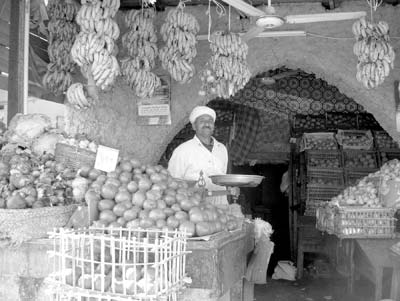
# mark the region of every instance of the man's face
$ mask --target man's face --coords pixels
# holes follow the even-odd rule
[[[203,136],[210,136],[213,134],[214,128],[214,122],[213,118],[209,115],[204,114],[198,117],[193,124],[193,128],[198,135]]]

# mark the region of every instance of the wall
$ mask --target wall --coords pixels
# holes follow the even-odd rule
[[[249,42],[248,62],[253,75],[283,66],[293,69],[300,68],[308,73],[315,73],[317,77],[325,80],[330,84],[338,87],[339,91],[363,105],[366,111],[371,112],[390,135],[400,142],[400,135],[395,128],[395,117],[393,95],[393,81],[400,78],[399,64],[397,59],[395,68],[382,86],[374,90],[365,90],[355,78],[357,60],[352,51],[354,39],[337,40],[312,37],[308,36],[291,38],[258,38]],[[195,77],[190,84],[180,85],[173,82],[171,107],[172,111],[172,126],[137,126],[135,120],[135,98],[127,85],[120,80],[111,92],[101,94],[101,99],[94,109],[78,112],[70,108],[67,114],[68,127],[71,133],[83,132],[107,145],[117,147],[147,163],[153,163],[158,161],[168,144],[185,124],[192,107],[209,101],[197,94],[201,84],[199,78]],[[319,24],[287,25],[280,29],[303,29],[309,32],[338,37],[353,37],[351,30],[352,21],[346,22],[324,22]],[[383,6],[378,9],[375,20],[384,20],[389,23],[392,36],[400,36],[400,23],[398,19],[400,7]],[[325,11],[319,3],[276,5],[276,9],[281,15],[304,13],[320,13]],[[200,41],[197,48],[198,55],[194,61],[195,67],[204,66],[210,54],[208,41]],[[343,2],[339,11],[369,11],[366,1]],[[206,7],[187,7],[200,21],[202,33],[206,33],[208,19],[205,15]],[[213,29],[227,29],[228,17],[218,19],[212,7]],[[242,29],[243,25],[234,14],[231,18],[231,27],[233,31]],[[398,39],[391,42],[397,52],[400,45]],[[158,22],[164,19],[165,11],[157,18]]]

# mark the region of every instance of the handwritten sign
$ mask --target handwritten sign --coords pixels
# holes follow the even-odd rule
[[[98,145],[97,153],[94,167],[105,172],[109,172],[114,171],[118,162],[119,152],[119,150],[108,147],[102,145]]]
[[[137,106],[137,123],[140,125],[171,125],[170,99],[171,98],[170,91],[170,84],[171,80],[169,75],[164,75],[159,75],[161,82],[161,87],[155,90],[154,95],[150,98],[142,98],[138,101]]]

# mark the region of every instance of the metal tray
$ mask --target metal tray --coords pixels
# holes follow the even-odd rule
[[[240,187],[255,187],[259,185],[263,179],[264,178],[263,176],[255,175],[232,174],[231,174],[228,174],[224,175],[216,175],[210,176],[211,180],[214,184],[223,186]]]

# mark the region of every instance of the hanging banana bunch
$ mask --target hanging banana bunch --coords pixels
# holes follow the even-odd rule
[[[48,6],[48,11],[50,18],[48,25],[49,39],[48,53],[50,62],[47,67],[47,71],[42,80],[44,87],[48,90],[57,95],[59,95],[66,91],[72,82],[71,72],[74,70],[75,64],[72,60],[70,54],[71,48],[74,42],[78,29],[74,19],[78,9],[75,4],[58,0],[60,1],[52,0]]]
[[[165,22],[161,27],[161,33],[165,46],[160,51],[159,55],[163,68],[171,74],[172,78],[181,83],[189,82],[192,78],[195,72],[195,67],[191,63],[194,57],[197,55],[196,46],[197,41],[196,36],[199,31],[199,25],[195,17],[191,14],[184,12],[184,6],[181,1],[176,8],[169,11]]]
[[[376,23],[372,23],[362,18],[354,23],[352,27],[353,34],[355,35],[356,41],[353,47],[354,54],[358,57],[357,72],[356,76],[357,80],[363,84],[365,88],[369,89],[374,88],[382,84],[387,76],[389,76],[390,68],[394,68],[395,52],[389,42],[389,27],[387,23],[383,21]]]
[[[71,53],[72,58],[81,68],[83,75],[89,79],[93,79],[95,85],[103,90],[112,86],[116,78],[120,73],[120,68],[117,60],[115,56],[118,51],[115,41],[119,36],[120,32],[118,25],[113,19],[118,11],[120,4],[120,0],[82,0],[82,5],[77,14],[76,20],[79,25],[81,30],[77,36],[74,45],[72,46]]]
[[[218,96],[226,99],[230,97],[245,86],[250,79],[251,74],[246,61],[248,51],[248,47],[246,43],[242,41],[239,35],[235,33],[230,33],[214,32],[210,37],[211,42],[210,47],[213,54],[207,63],[207,67],[201,72],[200,78],[202,81],[202,88],[199,92],[200,95],[204,95],[209,94]]]
[[[68,88],[67,93],[67,98],[68,102],[76,108],[82,110],[80,109],[85,109],[90,107],[93,103],[93,99],[89,96],[87,92],[84,88],[83,84],[79,83],[74,83]]]
[[[152,96],[157,88],[161,86],[161,79],[151,71],[155,66],[158,49],[156,44],[157,38],[153,22],[156,14],[154,9],[148,8],[140,10],[131,10],[126,13],[124,20],[129,29],[122,37],[122,45],[127,51],[128,57],[121,61],[121,69],[126,81],[137,96],[143,98]]]

